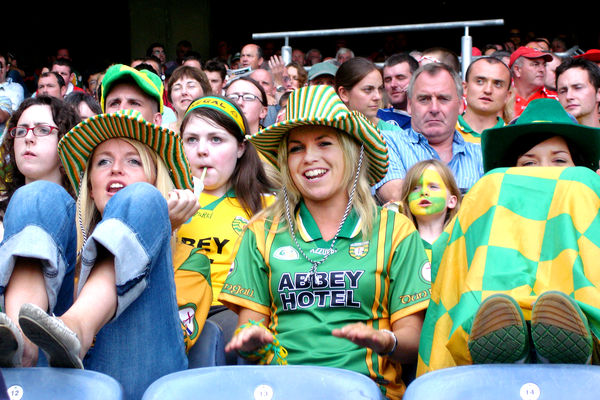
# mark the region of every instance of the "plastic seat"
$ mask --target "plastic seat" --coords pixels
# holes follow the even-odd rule
[[[46,367],[38,367],[34,368],[2,368],[2,374],[11,399],[35,400],[39,399],[50,400],[78,399],[95,400],[118,400],[123,399],[123,393],[121,385],[112,377],[95,371]]]
[[[339,400],[356,399],[383,399],[380,389],[371,379],[359,373],[336,368],[309,366],[258,366],[240,365],[203,368],[183,371],[164,376],[153,383],[145,392],[143,400],[160,400],[188,398],[193,393],[203,398],[215,400],[228,399],[258,399],[262,400],[279,399],[293,400],[298,399],[306,400],[317,399]]]
[[[215,323],[209,320],[206,320],[202,331],[197,341],[188,352],[188,369],[215,366],[225,365],[225,358],[224,341],[222,329]]]
[[[442,399],[447,400],[484,398],[488,400],[522,399],[526,400],[549,399],[585,399],[594,398],[598,391],[598,383],[600,379],[600,366],[564,364],[491,364],[487,365],[475,365],[454,367],[431,372],[419,377],[409,385],[403,400],[425,399],[429,400]]]

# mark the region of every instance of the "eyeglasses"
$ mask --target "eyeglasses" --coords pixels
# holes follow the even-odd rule
[[[53,133],[54,131],[59,129],[58,127],[47,125],[36,125],[35,127],[31,128],[20,126],[15,127],[10,130],[10,135],[14,138],[22,138],[26,136],[30,130],[36,137],[40,137],[47,136]]]
[[[253,94],[249,93],[243,93],[241,94],[233,93],[229,95],[228,94],[228,99],[233,100],[231,101],[238,102],[240,98],[241,99],[245,102],[247,102],[260,101],[259,97]],[[262,105],[262,100],[261,103]]]

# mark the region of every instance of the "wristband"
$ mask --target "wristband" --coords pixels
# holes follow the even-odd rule
[[[237,335],[242,330],[253,325],[258,326],[268,331],[272,334],[274,339],[272,343],[267,344],[251,352],[238,351],[238,354],[243,357],[252,361],[257,361],[261,366],[269,363],[274,359],[277,364],[282,365],[287,365],[287,351],[279,342],[277,336],[262,324],[262,320],[257,322],[249,319],[249,322],[240,326],[233,335]]]
[[[386,333],[390,335],[394,338],[394,343],[392,348],[389,352],[385,353],[377,353],[380,355],[392,356],[395,351],[398,343],[398,340],[395,334],[391,331],[386,329],[383,329],[379,331],[381,331]]]

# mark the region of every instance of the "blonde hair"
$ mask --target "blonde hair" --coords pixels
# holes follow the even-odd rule
[[[446,211],[446,216],[444,222],[444,228],[458,211],[462,200],[462,195],[457,185],[453,174],[446,164],[436,159],[431,159],[418,162],[411,167],[407,172],[402,184],[402,195],[401,199],[402,207],[402,213],[412,220],[414,224],[418,227],[417,220],[410,210],[408,198],[413,188],[417,185],[420,178],[423,174],[425,170],[431,166],[434,167],[439,174],[443,182],[447,187],[450,194],[456,196],[457,202],[455,207]]]
[[[377,205],[372,196],[367,174],[368,168],[368,157],[364,154],[352,204],[353,208],[362,221],[361,230],[364,238],[368,238],[371,233]],[[360,144],[345,133],[338,130],[337,135],[344,157],[344,172],[343,181],[349,196],[352,190],[357,169],[353,166],[358,166],[360,154]],[[288,133],[280,143],[278,153],[278,163],[280,170],[280,179],[282,187],[288,191],[289,211],[293,213],[303,197],[292,180],[288,166]],[[265,217],[270,218],[279,217],[284,224],[283,228],[288,229],[286,217],[286,207],[283,195],[280,190],[277,200],[272,205],[255,216],[255,218]]]
[[[91,168],[94,152],[90,156],[82,178],[82,182],[79,195],[77,199],[77,214],[79,229],[77,231],[77,244],[78,254],[82,249],[88,234],[93,231],[96,225],[100,221],[101,216],[91,196],[91,184],[89,180],[89,172]],[[139,154],[143,169],[146,176],[154,185],[158,189],[166,200],[168,197],[168,193],[175,188],[168,170],[163,160],[149,147],[143,143],[136,140],[120,137],[119,139],[128,143],[134,147]]]

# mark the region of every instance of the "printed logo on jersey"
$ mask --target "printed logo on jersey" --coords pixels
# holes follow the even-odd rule
[[[195,339],[199,332],[198,325],[195,316],[196,307],[194,303],[189,303],[179,307],[179,316],[183,327],[186,333],[190,339]]]
[[[272,256],[280,260],[286,261],[291,260],[295,260],[299,259],[299,254],[297,250],[293,247],[291,246],[286,246],[276,249]]]
[[[239,235],[240,235],[244,227],[248,224],[248,220],[240,216],[236,216],[232,222],[232,229]]]
[[[428,288],[414,294],[400,296],[401,303],[404,304],[409,304],[421,301],[431,296],[431,288]]]
[[[363,270],[336,270],[338,271],[320,272],[316,272],[313,276],[310,272],[283,273],[280,278],[277,289],[281,306],[284,311],[308,308],[315,306],[321,308],[347,307],[356,308],[360,308],[362,304],[354,299],[355,290],[357,291],[359,287],[359,281],[365,271]]]
[[[428,260],[421,266],[420,271],[420,276],[422,280],[423,280],[427,283],[431,283],[431,264]]]
[[[354,243],[349,246],[349,252],[350,256],[358,260],[366,256],[369,250],[369,242],[367,241],[365,242],[360,242]]]
[[[318,248],[314,248],[310,250],[311,255],[312,254],[316,254],[324,256],[330,254],[335,254],[337,251],[337,249],[330,249]]]

